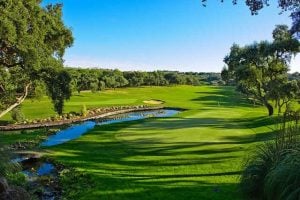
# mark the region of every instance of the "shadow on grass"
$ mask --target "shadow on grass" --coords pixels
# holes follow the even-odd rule
[[[107,183],[107,185],[103,186],[103,190],[97,190],[99,191],[92,190],[88,191],[85,196],[85,199],[108,199],[115,200],[134,199],[139,200],[143,199],[172,200],[197,200],[201,199],[206,200],[208,199],[213,200],[228,200],[241,199],[241,197],[237,195],[231,192],[237,190],[236,184],[218,184],[214,185],[199,181],[189,182],[189,185],[177,184],[179,185],[174,185],[174,181],[165,181],[163,185],[160,181],[154,182],[154,181],[148,184],[144,184],[138,187],[135,184],[131,189],[131,180],[127,180],[116,178],[107,180],[107,178],[96,179],[98,181]],[[116,191],[113,185],[119,182],[120,188]],[[168,185],[173,185],[172,187],[168,187]]]
[[[159,122],[159,129],[169,129],[175,124],[176,128],[193,127],[200,123],[193,122],[199,119],[185,119],[173,118],[164,120],[155,120],[151,119],[97,127],[83,138],[56,147],[52,149],[56,152],[61,152],[55,158],[70,166],[80,169],[92,175],[91,183],[93,186],[91,190],[83,191],[78,196],[85,199],[240,199],[237,189],[238,187],[236,183],[225,184],[227,179],[232,181],[232,179],[237,180],[240,172],[235,165],[241,165],[240,160],[240,155],[245,151],[241,144],[249,144],[262,140],[269,139],[270,133],[263,133],[256,137],[238,136],[230,136],[224,137],[222,141],[210,142],[173,142],[166,143],[153,139],[141,138],[143,139],[132,139],[128,141],[118,141],[115,137],[119,130],[126,128],[130,130],[134,124],[143,127],[148,130],[156,129]],[[218,128],[224,128],[221,119],[204,125],[205,126],[209,125]],[[258,124],[268,124],[271,123],[257,117]],[[77,182],[78,187],[86,183]],[[236,119],[238,122],[242,119]]]
[[[209,127],[217,129],[251,129],[260,127],[265,126],[269,127],[270,129],[274,129],[271,127],[279,122],[276,117],[271,118],[269,117],[258,116],[260,117],[238,118],[215,118],[217,117],[211,118],[208,117],[204,118],[181,118],[171,117],[163,120],[159,119],[151,120],[150,123],[142,123],[149,119],[144,120],[140,120],[129,124],[136,124],[137,129],[142,130],[165,130],[193,128],[201,128],[201,127],[205,128]]]
[[[149,138],[143,137],[143,132],[151,130],[159,134],[168,134],[167,130],[176,130],[207,127],[220,131],[227,130],[257,128],[263,126],[273,126],[277,121],[267,117],[232,118],[228,119],[220,118],[216,113],[216,117],[202,118],[185,118],[149,119],[97,127],[82,138],[50,149],[50,155],[67,165],[74,167],[92,175],[89,183],[78,182],[73,184],[79,193],[77,199],[160,199],[164,200],[173,199],[231,199],[240,199],[237,183],[240,173],[241,159],[249,145],[270,139],[272,135],[272,130],[254,135],[238,135],[232,134],[221,136],[215,141],[185,142],[164,142],[154,137]],[[236,96],[234,91],[217,88],[209,92],[198,92],[201,96],[193,100],[208,106],[215,106],[217,101],[221,105],[229,108],[234,107],[250,107],[248,102]],[[138,138],[132,137],[126,141],[118,140],[117,135],[121,129],[126,129],[126,134],[136,133],[141,134]],[[79,190],[84,184],[93,184],[92,189]],[[207,106],[203,108],[209,110]]]
[[[208,182],[205,178],[222,179],[227,176],[238,176],[241,172],[230,169],[221,169],[217,172],[212,173],[203,171],[202,173],[198,172],[193,172],[192,168],[201,165],[221,163],[226,159],[234,158],[234,156],[218,156],[198,158],[188,158],[184,159],[180,158],[176,159],[175,154],[168,154],[157,151],[151,151],[151,149],[142,149],[148,153],[141,152],[141,148],[137,149],[127,144],[116,142],[79,142],[74,142],[64,145],[61,150],[59,147],[54,150],[62,152],[66,149],[71,149],[77,146],[75,155],[71,156],[58,156],[57,159],[69,164],[70,166],[82,169],[87,173],[92,174],[92,179],[89,183],[93,185],[91,190],[84,191],[78,196],[85,199],[239,199],[236,184],[213,184]],[[189,152],[188,154],[192,155],[199,154],[199,152]],[[77,182],[78,187],[87,183]],[[135,156],[143,158],[141,159],[130,159]],[[180,146],[173,146],[173,148],[179,150]],[[89,134],[102,134],[94,131]],[[101,139],[105,140],[104,134]]]
[[[196,98],[192,99],[192,101],[195,101],[200,103],[206,106],[211,106],[215,107],[216,106],[220,106],[229,108],[236,107],[253,107],[253,104],[248,100],[244,98],[239,94],[232,88],[229,88],[225,89],[220,87],[216,87],[216,88],[210,91],[204,91],[198,92],[196,93],[201,95],[200,96]]]

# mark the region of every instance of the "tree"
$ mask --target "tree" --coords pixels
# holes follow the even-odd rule
[[[116,88],[116,81],[114,76],[104,76],[103,79],[104,83],[105,81],[105,86],[109,88]]]
[[[149,86],[154,85],[155,85],[155,77],[153,72],[148,72],[145,77],[144,80],[145,85]]]
[[[192,75],[188,75],[187,77],[186,75],[186,82],[185,80],[186,84],[190,85],[194,85],[195,86],[200,85],[200,83],[199,79]]]
[[[169,84],[167,80],[166,80],[162,71],[156,71],[154,72],[153,73],[156,87],[157,86],[164,86]]]
[[[70,86],[71,84],[71,89],[73,92],[77,92],[80,93],[80,89],[78,88],[80,76],[81,76],[79,69],[70,68],[66,68],[66,69],[70,75],[72,80],[71,81]]]
[[[129,84],[129,86],[138,87],[144,84],[144,79],[146,76],[147,75],[143,72],[135,71],[131,71],[133,72],[124,72],[124,77],[128,80]]]
[[[55,76],[61,77],[66,75],[61,72],[64,52],[66,48],[71,46],[73,42],[72,32],[64,24],[62,20],[62,4],[51,4],[44,7],[40,6],[41,0],[0,0],[0,72],[1,76],[0,81],[0,118],[23,102],[36,86],[34,85],[40,81],[46,82],[49,84],[54,84],[54,82],[44,80],[44,73],[49,69],[54,69],[51,71],[59,73]],[[70,96],[69,95],[52,95],[53,102],[60,102],[64,100],[63,98]],[[52,87],[51,85],[47,85],[48,89]],[[70,84],[64,80],[64,84]],[[53,87],[58,87],[55,84]]]
[[[54,105],[54,109],[60,116],[63,112],[64,102],[64,100],[69,100],[72,92],[70,83],[71,81],[71,77],[69,73],[65,70],[56,71],[56,69],[50,68],[46,69],[43,69],[42,74],[43,79],[46,83],[48,96],[50,96],[53,104]]]
[[[227,84],[229,83],[230,77],[228,69],[225,67],[224,66],[221,72],[221,76],[223,81]]]
[[[115,87],[123,87],[129,84],[128,80],[123,76],[123,72],[122,72],[119,70],[113,70],[112,75],[113,77],[114,75],[115,82],[116,80]]]
[[[299,50],[299,41],[293,38],[289,35],[287,26],[277,26],[273,33],[274,42],[264,41],[241,47],[235,44],[231,47],[230,54],[224,58],[224,62],[227,64],[229,72],[233,77],[237,84],[237,89],[248,96],[250,96],[261,102],[268,109],[269,115],[273,115],[274,109],[272,105],[269,101],[277,98],[276,94],[276,90],[281,89],[281,85],[286,84],[287,80],[288,63],[290,62],[291,56],[296,54]]]
[[[300,81],[300,73],[299,72],[295,72],[291,74],[289,74],[289,80],[295,80]]]
[[[169,72],[165,74],[165,78],[169,83],[170,84],[185,84],[185,80],[184,77],[177,72]]]
[[[295,80],[291,80],[293,81],[287,81],[281,84],[277,84],[273,89],[274,95],[273,95],[275,102],[275,106],[278,107],[278,113],[281,113],[283,105],[286,108],[288,108],[290,102],[296,98],[299,97],[300,90],[299,83]]]

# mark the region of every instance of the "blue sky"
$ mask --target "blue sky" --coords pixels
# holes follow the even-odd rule
[[[290,25],[291,21],[287,14],[279,15],[280,10],[274,4],[264,9],[256,16],[251,16],[250,12],[244,4],[245,0],[240,0],[237,6],[231,5],[231,0],[226,0],[224,4],[217,0],[209,0],[206,7],[201,6],[201,0],[47,0],[43,3],[64,3],[64,21],[72,29],[75,39],[74,46],[67,50],[65,57],[65,64],[69,66],[116,68],[124,70],[151,70],[164,69],[168,70],[218,72],[224,67],[223,58],[229,51],[230,46],[234,43],[242,45],[262,40],[270,40],[272,31],[277,23]],[[292,71],[300,71],[300,57],[292,62]]]

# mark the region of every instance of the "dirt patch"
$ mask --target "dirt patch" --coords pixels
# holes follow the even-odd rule
[[[161,100],[158,100],[152,99],[150,100],[146,100],[142,102],[146,104],[157,105],[164,104],[165,102]]]

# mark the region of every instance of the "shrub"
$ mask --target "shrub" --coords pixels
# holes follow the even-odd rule
[[[266,176],[270,170],[275,164],[277,162],[278,158],[277,150],[274,144],[275,143],[265,143],[265,144],[258,147],[257,149],[247,162],[241,178],[240,184],[242,192],[245,196],[250,198],[253,199],[261,199],[263,194],[264,188],[264,180]]]
[[[77,171],[75,169],[71,168],[72,169],[65,169],[60,172],[59,177],[59,182],[62,187],[63,199],[76,199],[77,196],[82,192],[82,188],[85,188],[85,190],[89,190],[89,189],[93,188],[94,184],[93,178],[89,175],[83,172]]]
[[[270,200],[290,199],[289,200],[299,199],[300,195],[300,153],[299,149],[296,150],[292,150],[286,153],[283,159],[273,168],[270,171],[265,178],[264,191],[265,199]]]
[[[83,106],[82,104],[81,112],[81,116],[85,117],[86,116],[88,112],[85,104]]]
[[[240,182],[241,190],[244,196],[251,199],[261,199],[274,200],[289,199],[291,200],[300,198],[300,143],[299,136],[300,130],[298,125],[292,122],[287,122],[277,132],[276,138],[272,141],[259,146],[246,163],[246,166],[242,174]]]
[[[98,83],[91,83],[90,85],[91,91],[92,93],[96,93],[99,89]]]
[[[15,108],[14,108],[11,113],[11,116],[13,120],[17,122],[21,122],[25,121],[25,117],[21,110],[21,107],[19,106]]]
[[[12,162],[10,160],[9,152],[4,150],[1,150],[0,148],[0,177],[6,177],[12,174],[12,173],[16,173],[16,172],[20,171],[20,165],[18,163]]]

